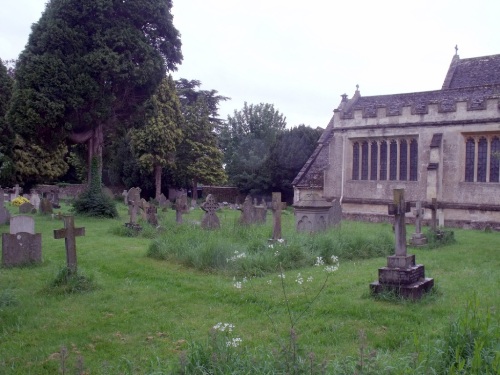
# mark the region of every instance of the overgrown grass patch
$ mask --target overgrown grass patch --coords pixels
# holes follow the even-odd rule
[[[496,291],[500,283],[498,248],[500,233],[463,230],[454,230],[456,242],[432,251],[425,249],[408,249],[425,268],[427,277],[434,277],[437,291],[418,302],[379,300],[369,297],[369,284],[378,278],[378,268],[386,265],[386,256],[393,253],[393,243],[385,244],[384,236],[392,240],[392,225],[343,222],[341,228],[314,235],[295,233],[292,213],[283,215],[283,236],[287,246],[267,243],[273,232],[270,216],[266,225],[241,227],[236,222],[240,212],[228,210],[218,212],[222,225],[221,231],[205,232],[199,226],[203,212],[197,209],[184,216],[184,225],[175,224],[175,211],[161,212],[160,223],[165,232],[154,239],[124,236],[112,230],[129,221],[126,206],[118,204],[119,219],[75,218],[75,227],[86,227],[86,236],[76,238],[78,269],[90,275],[99,287],[88,293],[47,293],[46,287],[66,263],[64,241],[53,239],[53,231],[62,227],[63,221],[35,215],[35,230],[42,234],[43,262],[36,266],[17,268],[0,268],[0,290],[7,291],[5,300],[13,300],[0,308],[0,374],[61,374],[62,348],[66,348],[65,373],[118,374],[182,374],[181,361],[210,363],[215,346],[211,346],[210,331],[218,322],[235,324],[234,334],[242,340],[238,347],[225,347],[236,355],[225,371],[231,373],[283,373],[295,367],[305,373],[323,373],[432,374],[442,370],[443,357],[435,357],[435,352],[465,341],[447,338],[452,331],[450,327],[463,317],[469,300],[478,299],[481,319],[489,317],[488,334],[476,336],[488,350],[484,361],[495,365],[498,332],[500,297]],[[321,289],[326,276],[325,266],[314,266],[318,256],[328,261],[330,253],[340,257],[340,268],[330,276],[325,287]],[[168,250],[162,260],[145,255],[156,242]],[[295,346],[291,345],[290,315],[294,318]],[[469,337],[457,328],[453,337]],[[463,357],[472,364],[475,355]],[[340,238],[344,245],[333,249]],[[185,373],[198,373],[185,366]],[[1,226],[0,231],[7,232],[9,226]]]

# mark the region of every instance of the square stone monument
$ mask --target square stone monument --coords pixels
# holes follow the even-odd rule
[[[332,227],[336,227],[340,225],[342,216],[342,209],[339,200],[334,198],[328,200],[316,193],[310,193],[301,198],[301,200],[294,204],[296,230],[299,232],[308,232],[310,233],[322,231]]]
[[[415,255],[408,255],[406,245],[406,233],[405,214],[410,211],[410,206],[405,202],[404,195],[404,189],[394,189],[393,193],[394,197],[394,203],[389,206],[389,214],[395,216],[394,228],[396,249],[395,254],[387,258],[387,266],[379,269],[379,280],[370,284],[370,289],[373,294],[377,294],[386,291],[392,291],[403,297],[413,299],[420,299],[424,293],[430,291],[434,284],[434,279],[425,277],[424,265],[415,264]]]

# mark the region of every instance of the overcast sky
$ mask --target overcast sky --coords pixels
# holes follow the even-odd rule
[[[313,0],[174,0],[174,24],[181,34],[184,61],[173,77],[201,80],[203,89],[214,90],[232,99],[221,104],[220,115],[224,118],[242,108],[245,101],[251,104],[270,103],[285,116],[289,127],[304,124],[315,127],[325,127],[344,92],[351,98],[358,83],[363,96],[434,90],[440,89],[457,45],[460,58],[500,54],[500,0],[393,0],[359,0],[355,1]],[[45,7],[46,0],[15,0],[3,5],[0,15],[0,59],[15,59],[27,43],[31,24],[38,21]]]

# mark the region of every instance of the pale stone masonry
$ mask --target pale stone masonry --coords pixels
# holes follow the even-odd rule
[[[453,58],[441,89],[433,91],[362,97],[358,87],[351,99],[345,94],[319,141],[316,149],[293,182],[295,191],[294,206],[313,193],[328,201],[336,199],[341,203],[344,218],[375,221],[387,221],[386,208],[391,199],[392,190],[404,188],[409,202],[414,207],[416,201],[421,201],[424,208],[431,208],[433,198],[437,200],[439,214],[446,226],[482,228],[489,226],[500,229],[500,55],[462,59],[456,54]],[[431,210],[425,210],[424,222],[430,222]]]

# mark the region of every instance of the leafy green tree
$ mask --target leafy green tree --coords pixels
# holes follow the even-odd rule
[[[286,129],[278,135],[276,140],[272,147],[264,169],[267,171],[270,177],[270,185],[273,191],[280,191],[285,201],[293,203],[293,189],[292,182],[314,151],[317,145],[317,142],[324,130],[320,128],[314,129],[304,125],[300,125],[290,129]]]
[[[182,59],[180,37],[172,22],[172,0],[142,0],[126,1],[104,0],[50,0],[38,23],[34,24],[27,46],[20,56],[16,68],[16,84],[8,117],[9,122],[27,145],[35,144],[45,151],[45,155],[37,155],[48,159],[58,158],[65,142],[86,143],[88,152],[88,164],[95,156],[99,160],[97,173],[101,173],[103,152],[105,141],[112,136],[117,129],[127,125],[143,104],[155,91],[167,70],[175,70]],[[26,157],[19,171],[22,178],[40,179],[45,176],[33,175],[35,159]],[[55,169],[50,173],[55,175],[61,171]]]
[[[13,170],[12,151],[14,140],[14,135],[11,128],[8,124],[5,117],[11,97],[13,84],[13,79],[9,76],[7,68],[3,61],[0,58],[0,184],[6,185],[12,183]]]
[[[217,90],[199,90],[200,81],[181,79],[176,82],[177,91],[181,102],[181,106],[184,118],[183,129],[184,138],[178,149],[176,156],[176,178],[183,186],[192,185],[193,199],[197,199],[197,187],[198,183],[209,185],[223,184],[227,179],[222,162],[223,154],[219,147],[216,132],[222,122],[218,115],[218,103],[229,98],[217,94]]]
[[[234,112],[234,116],[228,116],[228,120],[223,126],[219,135],[220,141],[224,154],[224,160],[230,183],[238,187],[241,191],[252,194],[268,192],[271,187],[270,175],[265,168],[265,163],[269,156],[271,148],[277,137],[286,128],[286,118],[270,104],[261,103],[257,105],[249,105],[245,102],[242,110]]]
[[[180,103],[176,93],[175,84],[171,76],[164,78],[156,93],[152,97],[150,101],[150,109],[145,126],[131,130],[131,135],[132,147],[143,169],[154,173],[155,181],[155,198],[159,199],[161,192],[162,168],[173,165],[176,148],[182,139],[182,133],[181,128],[183,119],[180,107]]]

